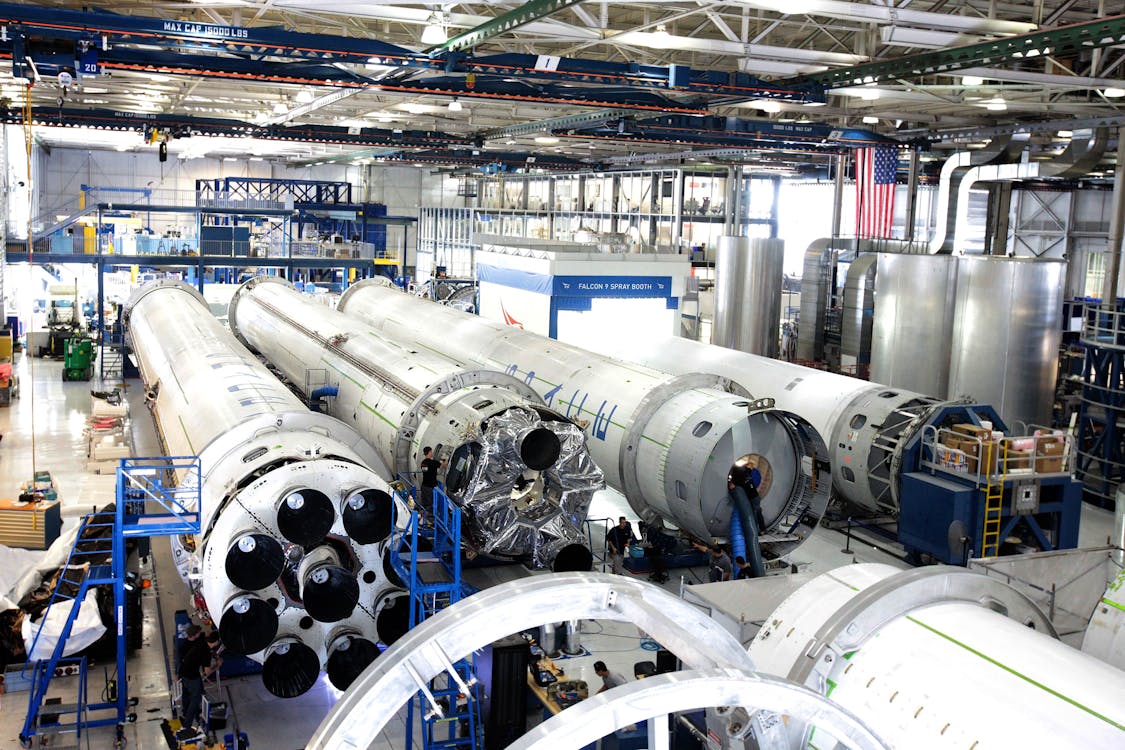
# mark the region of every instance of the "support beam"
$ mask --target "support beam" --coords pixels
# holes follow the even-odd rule
[[[536,20],[549,16],[558,11],[577,4],[583,0],[530,0],[523,4],[452,38],[428,51],[456,51],[470,49],[483,42],[496,36],[507,33]]]
[[[1125,128],[1119,128],[1115,171],[1110,233],[1105,266],[1105,278],[1102,296],[1103,304],[1114,310],[1118,293],[1121,266],[1122,244],[1125,239],[1125,136]]]
[[[994,66],[1012,63],[1040,56],[1064,57],[1125,43],[1125,15],[1117,15],[1110,18],[944,50],[916,54],[891,60],[864,64],[809,75],[785,81],[792,86],[814,88],[834,88],[902,80],[912,80],[929,75],[949,73],[979,66]]]

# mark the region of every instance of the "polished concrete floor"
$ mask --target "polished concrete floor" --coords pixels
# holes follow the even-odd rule
[[[31,363],[21,358],[16,366],[23,379],[23,394],[9,407],[0,410],[0,497],[13,497],[32,472],[32,435],[36,436],[34,469],[50,471],[56,480],[68,523],[75,523],[86,511],[113,500],[113,476],[89,474],[84,468],[85,444],[81,433],[90,407],[90,383],[62,383],[60,363],[40,360]],[[137,722],[125,728],[129,747],[150,750],[167,747],[159,729],[160,720],[170,715],[170,646],[173,635],[173,613],[188,606],[187,595],[171,563],[166,540],[154,540],[152,560],[141,571],[155,582],[144,594],[143,648],[129,660],[129,692],[138,699]],[[303,747],[339,694],[323,679],[302,697],[284,702],[267,693],[256,675],[229,680],[211,688],[212,693],[230,699],[242,730],[248,734],[252,747],[285,750]],[[587,680],[595,690],[601,683],[592,672],[593,661],[603,659],[611,670],[632,677],[634,662],[652,658],[652,653],[642,650],[642,636],[633,625],[584,621],[582,640],[590,655],[563,661],[568,675]],[[843,533],[821,530],[796,552],[792,561],[804,572],[820,572],[851,562],[883,562],[902,567],[904,563],[886,551],[856,539],[847,545]],[[138,382],[132,381],[125,388],[130,407],[134,455],[158,455],[162,452]],[[19,746],[17,738],[26,710],[26,692],[5,693],[0,704],[0,749]],[[608,491],[597,496],[589,517],[610,520],[629,513],[620,495]],[[1102,512],[1086,508],[1082,543],[1103,544],[1111,521]],[[372,747],[388,750],[399,750],[405,746],[404,710]],[[676,592],[683,585],[705,581],[704,570],[678,570],[665,587]],[[111,748],[113,732],[107,727],[89,733],[89,748]],[[98,693],[103,688],[102,665],[95,666],[90,691]],[[51,694],[64,695],[74,687],[58,680]],[[530,713],[529,723],[539,721],[537,712]]]

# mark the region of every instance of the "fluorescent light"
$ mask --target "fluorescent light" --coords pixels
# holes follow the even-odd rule
[[[449,111],[454,112],[458,112],[462,111],[463,107],[460,101],[456,97],[449,103],[448,107]]]
[[[402,105],[405,110],[412,114],[421,114],[427,111],[427,106],[419,103],[410,102]]]
[[[882,92],[878,89],[872,88],[865,88],[860,94],[860,99],[870,101],[878,100],[880,97]]]
[[[430,16],[427,24],[424,29],[420,39],[423,44],[435,45],[445,43],[448,39],[440,14],[436,12]]]
[[[671,41],[671,37],[664,24],[658,24],[655,31],[649,35],[649,42],[652,47],[660,49],[669,45]]]
[[[159,74],[150,74],[149,77],[151,81],[158,82],[167,82],[171,80],[170,76]]]
[[[985,101],[986,108],[991,111],[1005,111],[1007,107],[1006,101],[1001,97],[998,96],[993,99]]]
[[[305,104],[313,102],[313,96],[310,91],[302,89],[302,90],[298,92],[294,98],[295,101],[300,104]]]
[[[753,106],[767,113],[776,113],[781,111],[781,106],[779,102],[772,100],[757,100],[752,102]]]
[[[1061,130],[1056,133],[1059,138],[1073,138],[1073,131],[1069,130]]]
[[[378,123],[389,123],[393,121],[393,118],[388,116],[382,116],[377,118]]]
[[[875,116],[869,115],[862,118],[862,122],[865,124],[879,124],[879,118]]]
[[[285,103],[281,102],[277,102],[273,104],[272,110],[274,114],[284,114],[289,110]]]
[[[803,102],[803,106],[808,107],[820,107],[827,106],[827,101],[807,101]]]
[[[549,136],[538,136],[534,138],[535,142],[540,144],[549,145],[554,144],[559,142],[559,139],[557,137]]]
[[[1120,98],[1125,97],[1125,89],[1114,87],[1108,87],[1102,90],[1103,97],[1112,98]]]
[[[979,86],[984,83],[984,78],[977,76],[968,75],[964,76],[961,76],[961,84],[968,87]]]

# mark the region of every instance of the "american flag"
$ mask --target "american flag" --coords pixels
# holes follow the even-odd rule
[[[893,224],[898,153],[894,147],[877,146],[855,150],[857,185],[856,218],[857,237],[864,238],[890,237]]]

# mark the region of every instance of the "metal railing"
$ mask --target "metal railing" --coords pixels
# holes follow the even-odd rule
[[[1091,307],[1086,310],[1086,318],[1083,331],[1082,339],[1084,343],[1095,346],[1125,349],[1125,312],[1106,308],[1100,309]]]
[[[978,487],[1011,477],[1070,476],[1074,470],[1075,447],[1073,437],[1060,431],[1034,425],[1029,426],[1030,435],[981,438],[962,431],[928,425],[923,430],[920,468],[935,474],[939,472],[972,479]],[[987,465],[989,456],[992,457],[991,465]]]

